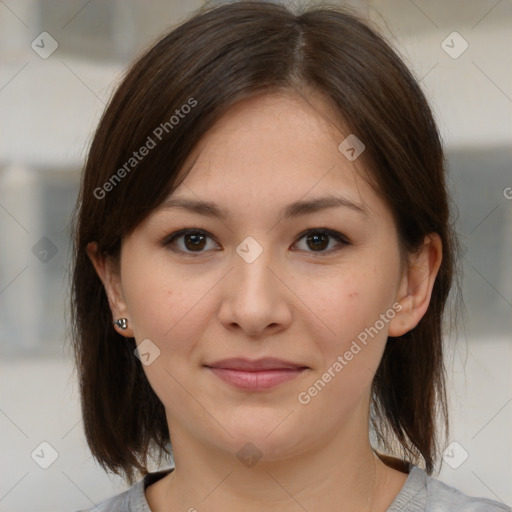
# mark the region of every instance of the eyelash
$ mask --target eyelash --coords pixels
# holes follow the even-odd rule
[[[320,252],[306,251],[316,257],[324,257],[332,253],[337,251],[346,246],[351,245],[350,241],[342,234],[336,231],[325,228],[308,228],[307,230],[301,233],[295,243],[301,240],[310,234],[324,234],[336,240],[343,247],[336,249],[332,249]],[[214,239],[208,232],[198,228],[185,228],[170,234],[161,241],[161,245],[164,247],[168,247],[175,243],[176,240],[188,234],[199,234],[204,235],[214,240]],[[207,251],[188,252],[173,248],[169,248],[174,252],[182,254],[191,257],[197,257],[207,252]]]

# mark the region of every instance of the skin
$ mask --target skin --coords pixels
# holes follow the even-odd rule
[[[119,267],[100,256],[94,242],[87,249],[108,294],[113,318],[128,318],[128,329],[119,333],[136,339],[137,344],[148,338],[161,352],[144,370],[153,389],[165,406],[176,466],[175,471],[145,490],[152,512],[193,510],[300,511],[336,510],[343,504],[343,511],[386,510],[405,483],[407,475],[388,466],[373,454],[368,437],[370,387],[388,336],[398,336],[415,327],[427,309],[442,253],[439,236],[431,233],[420,252],[409,255],[410,264],[404,267],[392,212],[363,178],[360,158],[350,163],[337,148],[350,132],[341,133],[329,116],[333,108],[313,93],[308,102],[293,93],[264,94],[238,103],[207,133],[189,159],[198,158],[192,171],[171,196],[212,201],[227,209],[230,215],[223,220],[181,210],[158,208],[123,241]],[[202,365],[228,357],[277,357],[309,367],[294,379],[266,391],[242,391],[227,384]],[[398,302],[402,308],[307,405],[298,402],[298,394],[309,389],[365,329]],[[290,202],[328,195],[341,195],[365,209],[363,213],[347,207],[335,207],[289,219],[280,218],[280,210]],[[185,236],[174,242],[175,252],[160,243],[165,237],[185,227],[205,230],[208,236],[192,258],[194,243]],[[302,234],[306,229],[325,227],[343,234],[350,242],[347,246],[330,237],[319,249]],[[264,250],[252,263],[247,262],[234,250],[250,235]],[[250,441],[262,456],[251,468],[237,459],[237,452]]]

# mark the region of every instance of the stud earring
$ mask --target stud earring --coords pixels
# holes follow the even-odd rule
[[[113,322],[113,325],[115,325],[121,329],[123,330],[127,329],[128,323],[127,319],[125,318],[121,318]]]

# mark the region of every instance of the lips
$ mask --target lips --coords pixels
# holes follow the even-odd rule
[[[219,368],[252,372],[267,370],[274,370],[287,369],[294,370],[300,368],[307,368],[306,366],[274,358],[265,358],[251,361],[243,358],[232,358],[221,360],[204,366],[214,368]]]
[[[230,358],[203,365],[215,375],[224,381],[233,386],[240,389],[250,391],[260,391],[267,390],[297,377],[310,367],[293,362],[272,358],[266,358],[255,360],[249,360],[241,358]]]

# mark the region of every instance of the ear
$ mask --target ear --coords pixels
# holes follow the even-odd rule
[[[437,275],[442,261],[442,242],[440,236],[436,233],[431,233],[425,237],[424,243],[417,253],[409,255],[409,265],[404,271],[397,296],[397,301],[402,307],[391,321],[389,327],[388,335],[392,337],[401,336],[414,328],[425,314],[429,305],[434,284]]]
[[[128,327],[124,331],[114,324],[113,326],[119,334],[125,337],[134,337],[126,304],[124,298],[121,285],[120,274],[118,263],[111,258],[105,256],[99,253],[96,242],[88,242],[86,250],[87,254],[95,268],[96,271],[104,286],[108,299],[112,315],[114,320],[121,318],[127,318],[128,322]]]

